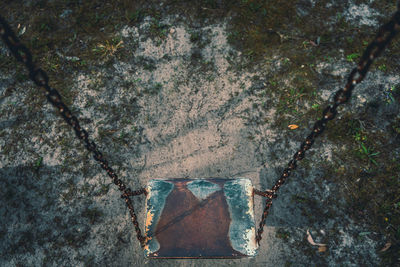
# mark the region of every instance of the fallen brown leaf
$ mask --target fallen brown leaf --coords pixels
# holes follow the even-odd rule
[[[380,251],[380,252],[384,252],[388,250],[391,246],[391,242],[387,242]]]

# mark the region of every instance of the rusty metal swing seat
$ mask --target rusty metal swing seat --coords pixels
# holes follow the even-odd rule
[[[337,107],[348,101],[355,86],[363,80],[372,62],[387,46],[400,28],[400,2],[398,2],[397,11],[393,16],[390,21],[382,26],[375,38],[367,47],[358,64],[349,75],[346,85],[335,94],[333,104],[326,107],[322,114],[322,118],[315,123],[312,130],[288,164],[279,178],[270,190],[262,191],[254,189],[249,179],[242,178],[230,179],[215,178],[203,179],[155,179],[150,181],[145,188],[133,191],[122,182],[98,149],[95,143],[89,139],[88,132],[80,126],[78,120],[63,102],[57,90],[49,86],[49,79],[46,73],[33,63],[31,53],[18,39],[5,20],[0,15],[0,35],[3,40],[17,60],[25,64],[34,83],[45,90],[48,101],[57,108],[63,118],[75,131],[77,137],[84,142],[87,149],[93,153],[94,158],[118,187],[129,210],[137,237],[145,251],[145,255],[150,258],[238,258],[256,255],[268,212],[275,194],[296,167],[298,161],[303,159],[306,151],[310,149],[315,140],[324,130],[328,121],[334,119],[337,113]],[[146,194],[146,207],[145,234],[142,235],[131,198],[141,194]],[[257,231],[254,220],[254,194],[266,197],[265,205]]]
[[[253,193],[253,187],[251,181],[245,178],[231,179],[213,178],[209,179],[170,179],[166,180],[156,179],[150,181],[147,186],[145,233],[146,240],[144,248],[146,256],[152,258],[236,258],[256,255],[257,247],[254,216]]]

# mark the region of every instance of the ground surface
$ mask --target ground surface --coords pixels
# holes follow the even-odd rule
[[[343,85],[345,78],[378,28],[395,10],[395,1],[288,1],[220,0],[186,1],[113,1],[114,5],[104,5],[102,1],[2,1],[0,10],[35,55],[36,61],[48,71],[53,87],[57,88],[124,181],[135,190],[153,178],[248,177],[259,190],[270,188],[336,90]],[[5,266],[297,266],[395,266],[399,264],[400,236],[400,115],[400,43],[398,37],[372,68],[365,81],[357,87],[349,104],[341,108],[338,119],[333,121],[280,191],[269,216],[258,257],[237,260],[146,260],[137,241],[126,209],[118,191],[41,93],[27,78],[25,70],[10,57],[4,45],[0,46],[0,265]],[[143,197],[138,197],[135,205],[143,226],[144,212]],[[262,203],[257,197],[255,205],[257,219],[261,215]],[[311,245],[308,230],[315,242],[326,246]],[[287,125],[298,125],[297,129],[290,130]]]

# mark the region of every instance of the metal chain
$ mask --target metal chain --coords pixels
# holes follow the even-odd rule
[[[338,90],[335,95],[333,105],[328,105],[322,113],[322,118],[315,123],[312,131],[301,145],[299,150],[295,153],[280,177],[272,188],[264,192],[259,191],[254,193],[261,195],[264,194],[267,198],[265,203],[265,207],[263,212],[257,233],[256,240],[259,244],[262,238],[263,228],[265,225],[267,216],[272,205],[272,199],[276,197],[276,193],[297,166],[297,162],[303,159],[306,151],[310,149],[316,138],[323,133],[327,124],[330,120],[334,119],[337,113],[337,107],[347,102],[350,98],[355,85],[361,82],[365,77],[369,69],[375,58],[379,56],[400,29],[400,0],[397,4],[397,10],[389,22],[381,26],[375,38],[368,46],[364,52],[357,66],[351,72],[343,89]]]
[[[98,149],[95,143],[89,139],[89,135],[87,131],[81,127],[76,116],[72,115],[71,111],[63,102],[59,92],[55,89],[49,86],[49,78],[45,71],[34,64],[32,60],[32,55],[28,48],[20,42],[11,28],[1,15],[0,17],[0,36],[11,52],[18,61],[24,63],[28,70],[30,79],[39,87],[44,89],[47,99],[53,106],[57,108],[64,119],[75,131],[77,137],[84,142],[87,150],[93,154],[93,158],[100,164],[101,168],[105,170],[114,183],[122,193],[121,198],[124,199],[129,211],[138,239],[142,246],[144,246],[146,238],[141,233],[133,205],[130,196],[135,196],[143,194],[147,194],[145,188],[133,191],[124,184],[118,177],[114,170],[109,166],[108,161],[104,158],[102,153]]]

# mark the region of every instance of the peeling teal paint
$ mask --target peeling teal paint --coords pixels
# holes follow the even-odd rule
[[[203,179],[200,179],[187,183],[187,187],[199,200],[203,200],[213,193],[218,191],[222,189],[221,188],[220,186],[216,184]]]
[[[253,207],[253,197],[252,193],[253,189],[250,179],[240,178],[228,181],[224,185],[224,192],[229,209],[232,221],[231,222],[229,230],[229,234],[232,247],[236,250],[244,254],[251,256],[255,256],[257,253],[257,245],[255,239],[255,225]]]
[[[145,236],[150,238],[147,243],[145,248],[145,252],[146,256],[158,250],[159,250],[160,246],[157,240],[153,235],[156,229],[157,223],[162,213],[166,200],[167,196],[170,194],[174,187],[174,184],[163,180],[150,180],[147,186],[147,190],[149,193],[147,197],[146,206],[147,211],[145,225]]]

